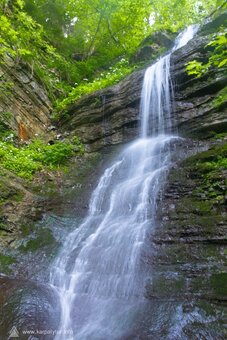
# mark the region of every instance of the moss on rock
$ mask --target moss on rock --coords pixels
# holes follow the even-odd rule
[[[33,252],[43,248],[47,248],[48,247],[52,248],[56,247],[57,243],[50,229],[44,228],[40,228],[38,231],[37,235],[33,238],[28,240],[25,244],[21,245],[19,249],[24,252],[29,252],[29,251]]]
[[[4,272],[6,274],[10,274],[12,270],[11,267],[11,265],[15,263],[16,261],[15,257],[8,255],[7,255],[0,253],[0,272]]]
[[[13,200],[17,201],[17,202],[22,200],[24,195],[23,195],[22,191],[13,186],[8,183],[6,179],[0,178],[0,205],[5,202],[9,200]]]

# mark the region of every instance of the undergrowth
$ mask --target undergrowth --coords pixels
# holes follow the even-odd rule
[[[122,58],[115,66],[111,67],[106,71],[101,72],[98,77],[97,77],[92,81],[88,82],[88,79],[84,79],[79,85],[76,83],[76,87],[72,88],[71,92],[69,92],[68,97],[62,100],[57,100],[56,107],[57,111],[60,111],[66,108],[70,104],[74,102],[84,95],[100,90],[117,83],[127,75],[134,71],[137,66],[135,65],[130,65],[127,59]]]
[[[4,141],[0,141],[0,165],[4,168],[10,170],[18,176],[30,180],[37,171],[41,170],[46,167],[47,169],[54,170],[60,166],[66,164],[70,157],[77,154],[82,154],[84,150],[83,146],[77,137],[73,137],[75,138],[72,140],[57,141],[53,144],[49,145],[40,139],[33,140],[30,144],[23,146],[19,147],[15,146],[12,142]]]

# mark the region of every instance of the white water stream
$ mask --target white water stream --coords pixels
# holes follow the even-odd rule
[[[141,98],[141,136],[133,143],[125,148],[112,165],[106,169],[91,197],[88,214],[83,223],[68,235],[63,247],[51,270],[50,282],[58,291],[61,304],[61,322],[55,340],[70,339],[76,340],[93,339],[121,339],[129,332],[141,306],[144,302],[144,289],[146,278],[146,269],[141,263],[147,236],[155,227],[155,217],[157,197],[165,181],[166,174],[170,166],[170,157],[169,144],[178,137],[171,135],[171,111],[173,94],[170,77],[170,53],[148,68],[145,74]],[[185,45],[193,37],[194,29],[190,27],[178,36],[173,51]]]

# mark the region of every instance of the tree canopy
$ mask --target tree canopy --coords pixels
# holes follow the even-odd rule
[[[25,0],[25,10],[39,23],[44,27],[48,36],[53,44],[67,55],[72,56],[78,60],[86,60],[93,56],[102,63],[107,57],[111,59],[123,54],[128,54],[134,51],[143,39],[151,32],[155,30],[166,29],[176,32],[184,26],[200,20],[207,15],[219,5],[219,1],[209,0],[174,0],[117,0],[38,0]]]

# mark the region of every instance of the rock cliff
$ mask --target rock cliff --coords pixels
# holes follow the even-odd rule
[[[157,216],[157,227],[150,239],[151,255],[145,258],[152,273],[152,279],[147,283],[146,296],[152,302],[165,305],[165,311],[167,315],[179,311],[180,318],[178,328],[178,337],[184,339],[196,339],[199,333],[199,338],[209,339],[224,339],[226,335],[224,330],[227,292],[226,281],[227,276],[226,271],[227,258],[226,253],[227,236],[226,183],[227,173],[225,168],[211,165],[218,157],[227,156],[226,142],[220,141],[209,150],[200,152],[179,162],[177,166],[173,167],[169,174],[166,187],[159,205]],[[166,328],[161,324],[158,335],[163,336]],[[192,145],[188,145],[184,151],[184,157],[188,156],[188,151]],[[193,152],[200,150],[201,145],[197,145]],[[185,146],[180,145],[181,154]]]
[[[214,131],[225,131],[227,124],[227,102],[220,102],[218,106],[215,101],[220,95],[220,91],[224,89],[227,84],[227,73],[222,69],[213,69],[203,76],[199,78],[188,76],[185,72],[185,64],[192,60],[207,61],[209,54],[213,49],[207,45],[212,38],[212,33],[217,32],[220,26],[227,24],[227,12],[214,20],[214,21],[203,26],[193,40],[189,42],[185,48],[184,47],[174,52],[172,56],[172,74],[175,85],[175,108],[174,113],[175,121],[175,125],[183,136],[198,136],[202,134],[205,136]]]
[[[2,124],[16,132],[21,140],[26,140],[36,135],[43,134],[47,131],[47,129],[50,124],[50,114],[52,110],[52,105],[48,96],[47,92],[38,79],[25,65],[18,64],[9,57],[5,64],[0,64],[0,76],[3,86],[1,87],[0,104],[0,124]]]

